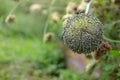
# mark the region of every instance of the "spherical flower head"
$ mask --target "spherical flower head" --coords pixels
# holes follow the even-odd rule
[[[63,26],[64,26],[63,32],[62,36],[63,34],[63,40],[65,45],[75,52],[80,53],[84,53],[84,54],[93,52],[94,51],[98,49],[103,39],[103,31],[102,26],[103,26],[99,20],[95,17],[89,14],[88,14],[80,13],[82,14],[77,14],[73,16],[70,18],[69,18],[65,21]]]

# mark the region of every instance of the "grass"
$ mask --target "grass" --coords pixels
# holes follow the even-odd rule
[[[53,74],[55,70],[58,69],[59,69],[56,64],[60,57],[62,58],[61,51],[56,44],[58,44],[53,42],[45,44],[41,39],[37,38],[26,38],[18,36],[19,37],[11,37],[0,35],[0,80],[33,80],[49,80],[51,79],[51,75],[47,74],[50,73],[52,69]],[[63,61],[61,65],[61,62],[60,65],[58,63],[59,68],[62,64],[63,65]],[[40,62],[45,62],[46,66],[44,66],[45,65]],[[41,67],[43,64],[43,67],[42,69]],[[44,67],[44,69],[42,72],[42,70]],[[44,70],[46,72],[43,72]],[[37,67],[39,68],[36,68]]]
[[[42,42],[38,39],[25,39],[18,37],[14,38],[10,37],[6,37],[0,36],[1,37],[0,42],[0,80],[17,80],[15,79],[20,80],[41,80],[39,75],[39,70],[36,69],[32,67],[33,63],[31,62],[34,61],[39,55],[40,57],[40,55],[43,50],[41,48],[41,44]]]
[[[1,63],[3,61],[12,61],[10,60],[14,61],[15,60],[19,61],[23,60],[21,61],[28,60],[32,60],[36,58],[34,57],[36,57],[40,54],[42,50],[41,49],[41,41],[38,39],[31,39],[33,40],[29,39],[25,39],[18,37],[14,38],[10,37],[9,38],[7,37],[3,37],[5,38],[1,38],[0,43],[0,59]]]

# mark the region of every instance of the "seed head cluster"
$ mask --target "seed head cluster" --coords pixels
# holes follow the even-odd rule
[[[75,52],[80,53],[85,53],[83,54],[89,53],[98,49],[102,41],[103,37],[102,34],[103,36],[103,31],[102,26],[103,26],[99,20],[95,17],[89,14],[88,14],[80,13],[82,14],[77,14],[72,16],[72,17],[69,18],[65,21],[63,27],[64,25],[63,34],[62,32],[64,44],[68,47]]]

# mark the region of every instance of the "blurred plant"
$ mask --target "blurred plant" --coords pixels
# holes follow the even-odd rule
[[[6,25],[7,24],[14,23],[16,19],[16,16],[14,15],[8,15],[5,20]]]
[[[120,71],[119,68],[120,70],[120,64],[119,66],[120,63],[119,62],[120,58],[119,60],[120,54],[120,52],[118,51],[112,50],[108,53],[110,54],[105,55],[101,60],[102,60],[102,63],[100,64],[98,64],[102,67],[100,68],[102,73],[101,72],[100,78],[102,79],[115,80],[119,80],[120,78],[120,74],[119,76]],[[103,66],[104,66],[104,67],[103,68]]]
[[[78,8],[78,12],[80,13],[84,13],[84,12],[87,13],[88,13],[88,11],[90,7],[89,5],[92,3],[90,1],[92,0],[87,1],[83,0],[82,1]],[[87,12],[85,12],[85,11],[86,11]]]
[[[53,12],[51,16],[51,17],[53,21],[53,22],[57,23],[60,19],[60,14],[57,12]]]
[[[39,4],[32,4],[29,9],[29,10],[31,13],[35,12],[39,12],[41,10],[42,6]]]
[[[42,50],[44,51],[41,51],[42,54],[36,58],[35,62],[34,63],[36,68],[40,69],[41,71],[42,69],[42,74],[45,74],[58,75],[60,70],[63,69],[67,68],[66,67],[65,58],[63,53],[56,43],[52,44],[54,43],[50,43],[48,44],[44,44],[42,48],[44,48]]]
[[[72,70],[61,70],[60,72],[60,76],[58,80],[79,80],[84,79],[82,74],[80,74]]]
[[[56,0],[52,0],[49,6],[48,12],[48,16],[45,24],[44,29],[43,35],[45,35],[47,31],[48,25],[50,18],[50,17],[52,11],[52,7]]]
[[[55,34],[51,32],[50,34],[50,32],[46,34],[45,33],[43,41],[46,43],[51,42],[53,39],[55,35],[53,35]]]
[[[14,11],[18,8],[21,3],[22,5],[23,0],[19,1],[15,6],[14,8],[13,6],[13,8],[9,13],[5,20],[6,23],[14,22],[15,18],[15,15],[12,15]]]
[[[93,76],[86,77],[85,73],[83,72],[84,73],[79,73],[73,70],[60,70],[60,76],[56,78],[53,77],[53,78],[49,80],[88,80],[89,77],[89,80],[95,80],[97,79]]]
[[[66,13],[69,14],[76,14],[77,12],[78,4],[74,2],[69,2],[66,8]]]

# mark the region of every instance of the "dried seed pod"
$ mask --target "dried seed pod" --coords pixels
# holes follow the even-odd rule
[[[88,2],[82,1],[80,5],[78,7],[77,12],[82,13],[84,13],[86,8],[88,4]]]
[[[66,8],[66,13],[69,14],[73,14],[77,13],[78,4],[74,3],[75,2],[70,2]]]
[[[112,49],[111,45],[107,42],[102,42],[99,48],[96,52],[95,55],[94,55],[97,60],[101,58],[103,55],[107,54],[108,51],[112,50]]]
[[[43,42],[44,41],[46,43],[50,42],[50,40],[51,42],[54,37],[54,33],[50,32],[48,34],[47,32],[44,36]]]
[[[113,0],[111,1],[115,4],[119,4],[118,5],[120,4],[120,0]]]
[[[60,20],[60,14],[57,12],[53,12],[51,16],[52,20],[56,23]]]
[[[16,16],[14,15],[8,15],[5,20],[5,24],[6,22],[7,24],[15,22]]]
[[[29,9],[29,10],[31,13],[34,12],[39,12],[42,8],[43,7],[39,4],[32,4]]]
[[[64,21],[69,18],[72,17],[72,14],[67,14],[63,16],[62,19]]]
[[[103,37],[103,31],[102,26],[103,26],[99,20],[95,17],[91,16],[93,15],[87,14],[82,13],[80,14],[75,15],[70,18],[67,19],[64,24],[63,35],[62,33],[63,37],[63,40],[65,45],[69,47],[69,48],[75,52],[80,53],[89,53],[98,49],[100,44],[101,44]]]

